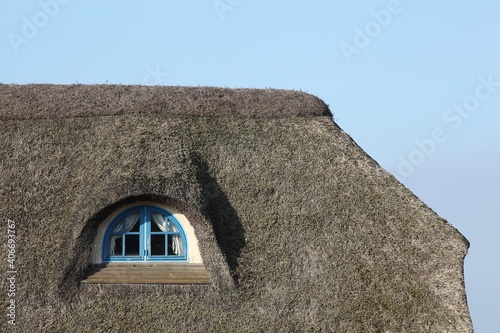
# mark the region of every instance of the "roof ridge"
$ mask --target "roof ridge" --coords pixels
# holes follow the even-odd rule
[[[71,85],[37,84],[20,85],[14,84],[0,84],[0,119],[37,119],[86,117],[132,113],[155,113],[175,115],[205,116],[233,116],[249,118],[284,118],[291,117],[332,116],[328,106],[320,99],[313,95],[301,91],[276,89],[234,88],[166,86],[116,85],[101,84],[97,85],[75,84]]]

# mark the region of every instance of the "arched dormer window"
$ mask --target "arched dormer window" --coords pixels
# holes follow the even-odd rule
[[[122,207],[111,214],[99,225],[92,249],[92,262],[84,278],[81,282],[85,284],[99,283],[112,284],[145,284],[149,283],[160,284],[207,284],[211,282],[210,277],[203,263],[193,227],[184,214],[172,207],[150,202],[139,202]]]
[[[164,209],[148,205],[142,205],[136,207],[130,208],[118,215],[109,225],[104,236],[103,257],[103,262],[138,261],[187,261],[187,243],[186,236],[180,222],[176,219],[172,213]]]

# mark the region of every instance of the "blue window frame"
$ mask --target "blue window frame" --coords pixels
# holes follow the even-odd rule
[[[187,240],[182,226],[172,213],[162,208],[149,205],[142,205],[130,208],[119,214],[109,225],[104,235],[103,250],[103,262],[136,261],[187,261]]]

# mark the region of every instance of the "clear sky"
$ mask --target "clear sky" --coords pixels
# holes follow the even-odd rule
[[[93,83],[281,88],[302,90],[319,96],[330,106],[338,123],[363,149],[468,238],[471,244],[465,267],[468,301],[476,332],[500,332],[500,286],[499,248],[500,226],[498,222],[500,155],[500,0],[447,0],[335,1],[329,0],[293,1],[236,0],[158,1],[32,0],[14,1],[0,0],[0,83],[54,83],[58,84]]]

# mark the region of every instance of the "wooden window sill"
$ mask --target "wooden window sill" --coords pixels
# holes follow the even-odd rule
[[[181,263],[172,263],[156,262],[140,263],[137,262],[133,263],[109,263],[101,265],[96,265],[91,268],[81,283],[86,284],[95,284],[99,283],[104,284],[209,284],[211,283],[209,274],[203,264]]]

